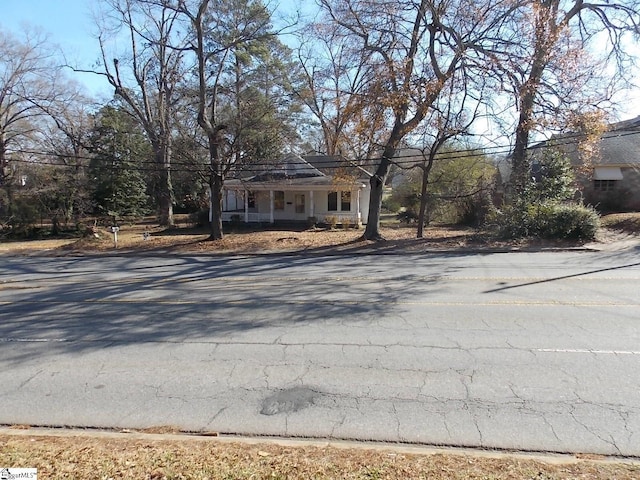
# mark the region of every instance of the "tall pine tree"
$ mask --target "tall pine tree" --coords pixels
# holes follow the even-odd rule
[[[99,213],[112,218],[115,223],[125,217],[140,217],[148,212],[149,199],[144,175],[145,169],[150,170],[153,154],[150,144],[137,124],[124,110],[111,106],[105,106],[98,113],[90,142],[90,149],[93,155],[90,165],[90,177],[93,183],[93,196]]]

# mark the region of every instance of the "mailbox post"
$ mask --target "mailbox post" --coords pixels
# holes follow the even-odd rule
[[[118,235],[119,227],[117,226],[113,226],[112,225],[111,230],[114,236],[114,245],[117,250],[118,244]]]

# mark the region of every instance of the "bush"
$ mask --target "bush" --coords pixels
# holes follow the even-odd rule
[[[404,209],[397,214],[396,217],[400,223],[407,224],[411,224],[416,222],[418,218],[418,214],[412,209]]]
[[[338,217],[336,216],[326,216],[324,220],[324,222],[331,230],[335,229],[338,223]]]
[[[189,223],[198,227],[205,227],[209,225],[209,209],[202,209],[195,212],[189,213]]]
[[[10,227],[8,235],[15,238],[27,238],[31,239],[40,238],[43,233],[42,228],[34,226],[37,223],[39,214],[37,206],[37,200],[29,196],[19,196],[14,198],[11,210],[11,215],[8,219],[7,225]]]
[[[398,213],[398,219],[404,223],[415,223],[419,218],[423,189],[423,182],[427,179],[424,224],[428,225],[432,222],[467,225],[477,227],[482,223],[491,200],[490,193],[493,189],[496,172],[495,166],[480,152],[470,152],[462,158],[453,150],[446,148],[439,153],[428,174],[428,178],[423,177],[428,164],[427,157],[422,158],[421,168],[416,168],[402,173],[397,180],[391,195],[384,204]]]
[[[382,204],[382,210],[392,213],[398,212],[402,206],[401,202],[398,200],[397,196],[392,195],[383,199]]]
[[[600,219],[598,214],[593,208],[575,204],[563,204],[551,202],[537,204],[518,204],[506,206],[503,210],[493,210],[489,216],[489,224],[497,229],[500,236],[510,239],[532,237],[551,239],[567,239],[590,240],[594,239],[600,224]]]
[[[600,218],[597,212],[592,208],[579,205],[556,205],[552,208],[547,210],[547,216],[543,221],[544,228],[540,228],[540,236],[545,238],[592,240],[595,238],[600,224]]]
[[[557,151],[550,150],[545,152],[539,166],[537,177],[523,189],[519,197],[512,199],[512,203],[506,204],[502,210],[494,210],[489,216],[490,222],[498,231],[500,235],[506,238],[517,238],[532,237],[552,239],[567,239],[590,240],[595,238],[599,225],[599,216],[595,209],[566,201],[575,194],[574,180],[569,161]]]
[[[478,227],[484,223],[489,212],[492,206],[492,201],[488,191],[482,191],[472,196],[460,199],[455,202],[455,213],[456,211],[455,223],[458,224],[473,227]]]

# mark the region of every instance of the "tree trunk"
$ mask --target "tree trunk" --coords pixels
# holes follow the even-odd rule
[[[210,176],[209,183],[211,195],[211,214],[210,233],[209,240],[215,241],[223,239],[222,210],[222,191],[224,183],[224,179],[219,157],[219,145],[221,128],[217,127],[213,132],[208,135],[208,139],[210,160]]]
[[[0,192],[4,187],[6,190],[6,204],[3,205],[2,197],[0,195],[0,221],[10,218],[11,214],[11,199],[10,182],[7,181],[9,175],[7,165],[6,151],[5,136],[4,132],[0,132]]]
[[[535,121],[534,108],[537,95],[542,81],[543,75],[549,61],[549,56],[558,36],[558,29],[552,11],[559,5],[556,0],[549,2],[542,2],[540,10],[536,13],[535,22],[536,31],[535,46],[532,59],[531,70],[527,79],[520,87],[518,92],[520,105],[518,123],[516,129],[514,149],[512,155],[512,172],[509,184],[510,201],[521,199],[530,180],[530,163],[526,153],[530,137]]]
[[[391,165],[391,159],[395,156],[396,148],[402,137],[401,130],[402,124],[398,123],[392,132],[388,141],[385,147],[383,155],[374,175],[370,179],[371,190],[367,225],[362,238],[368,240],[380,241],[385,239],[380,232],[380,218],[384,189]]]
[[[521,198],[527,185],[530,172],[530,168],[529,161],[527,157],[527,149],[529,141],[530,127],[532,120],[532,111],[533,98],[522,98],[523,105],[516,130],[514,149],[512,155],[512,171],[509,183],[509,188],[508,197],[515,199]],[[530,106],[525,108],[525,100]]]
[[[432,163],[431,162],[426,166],[422,166],[422,179],[421,188],[420,205],[418,217],[418,222],[416,236],[418,238],[424,238],[424,229],[426,222],[427,199],[428,183],[429,175]]]
[[[368,218],[366,227],[362,239],[379,241],[384,239],[379,230],[384,185],[388,171],[388,167],[386,167],[387,172],[380,176],[377,174],[371,177],[370,182],[371,189],[370,196]],[[382,161],[388,163],[388,160],[384,159]],[[379,166],[378,171],[381,170]]]
[[[6,180],[8,173],[6,170],[7,164],[6,152],[5,133],[0,131],[0,188],[2,188]]]
[[[390,169],[391,163],[390,159],[394,157],[396,151],[395,130],[386,146],[381,160],[374,175],[370,178],[370,184],[371,188],[369,205],[368,220],[362,239],[369,240],[379,241],[384,239],[380,232],[380,217],[385,184]]]
[[[210,182],[211,194],[211,214],[210,233],[209,240],[219,240],[223,239],[222,208],[222,191],[223,183],[221,175],[212,173]]]
[[[174,226],[175,223],[173,215],[173,202],[170,194],[164,190],[159,191],[158,206],[158,219],[159,225],[169,227]],[[170,172],[164,170],[161,174],[161,182],[163,187],[167,184],[171,185]]]
[[[167,145],[158,144],[153,146],[156,156],[156,165],[158,166],[157,217],[160,225],[170,227],[174,225],[173,208],[173,190],[170,169],[170,147]]]

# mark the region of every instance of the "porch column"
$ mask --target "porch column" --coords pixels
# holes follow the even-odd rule
[[[244,190],[244,221],[245,223],[249,223],[248,200],[249,193],[248,190]]]
[[[273,224],[274,224],[274,191],[272,190],[269,191],[270,199],[270,223]]]
[[[356,217],[357,225],[361,227],[361,219],[360,200],[360,190],[359,188],[356,192]]]
[[[310,192],[309,190],[310,208],[309,215],[310,217],[314,217],[315,216],[314,199],[314,192],[312,189]]]

